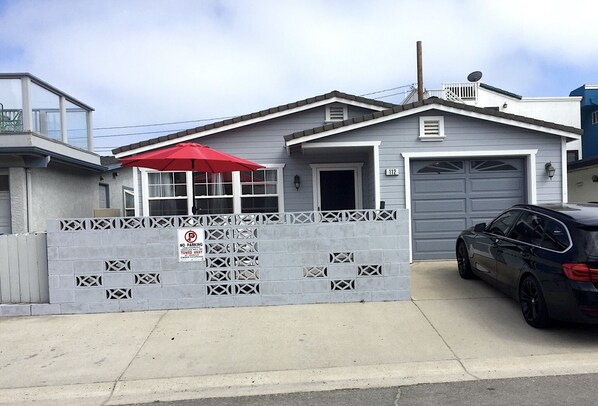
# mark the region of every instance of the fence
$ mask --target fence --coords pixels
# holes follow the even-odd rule
[[[48,277],[47,246],[45,233],[33,233],[28,234],[0,235],[0,304],[35,303],[48,303],[49,298]]]

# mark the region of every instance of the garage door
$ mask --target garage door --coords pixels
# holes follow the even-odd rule
[[[462,230],[475,224],[488,221],[504,210],[517,203],[524,203],[526,199],[526,189],[524,159],[502,159],[485,158],[464,160],[460,159],[413,161],[411,167],[412,223],[413,259],[445,259],[454,258],[455,239]]]

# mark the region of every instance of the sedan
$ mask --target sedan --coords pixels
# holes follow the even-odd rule
[[[460,276],[465,279],[479,277],[518,301],[525,321],[530,325],[537,328],[548,327],[553,319],[598,324],[598,204],[552,204],[548,205],[517,205],[504,212],[488,224],[481,223],[462,232],[456,241],[456,254]]]

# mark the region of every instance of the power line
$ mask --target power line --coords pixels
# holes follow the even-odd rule
[[[194,122],[217,121],[223,120],[231,118],[231,116],[226,117],[221,117],[202,119],[183,121],[170,122],[158,123],[147,124],[133,125],[122,126],[102,127],[92,128],[96,130],[121,129],[130,128],[149,127],[156,126],[193,123]]]
[[[413,84],[408,84],[410,85],[405,85],[386,89],[367,93],[360,95],[361,97],[371,95],[382,93],[386,92],[400,89],[404,88],[413,87]],[[400,94],[398,93],[397,93],[395,94]]]

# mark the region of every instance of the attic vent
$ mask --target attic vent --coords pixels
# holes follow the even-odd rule
[[[426,117],[420,117],[420,130],[419,139],[422,141],[441,141],[445,138],[444,131],[444,124],[443,117],[434,117],[428,116]]]
[[[346,106],[340,105],[334,105],[330,106],[327,106],[326,111],[326,121],[342,121],[346,119],[347,117],[347,110]]]

